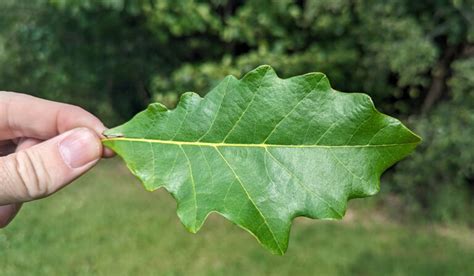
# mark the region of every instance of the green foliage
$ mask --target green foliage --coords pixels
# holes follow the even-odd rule
[[[368,91],[389,112],[409,113],[430,84],[430,72],[446,48],[464,42],[472,31],[472,26],[469,22],[469,3],[461,1],[440,1],[435,4],[419,4],[404,0],[378,1],[275,1],[265,0],[240,2],[232,0],[196,1],[192,0],[141,1],[111,0],[89,1],[59,0],[43,0],[29,1],[3,1],[0,7],[6,15],[3,29],[8,39],[2,43],[9,54],[1,63],[10,65],[1,69],[0,85],[4,88],[19,90],[83,105],[104,117],[126,118],[140,110],[153,98],[188,90],[207,91],[228,73],[239,75],[263,63],[271,64],[285,77],[311,71],[325,71],[342,91]],[[24,19],[16,19],[20,13]]]
[[[206,9],[191,1],[181,1],[181,5],[175,5],[173,1],[162,1],[154,4],[149,1],[101,1],[37,0],[35,4],[25,1],[13,2],[2,9],[14,23],[14,16],[20,14],[30,15],[24,22],[17,22],[14,30],[6,32],[8,39],[0,41],[7,52],[2,63],[10,66],[0,69],[0,86],[4,89],[27,92],[44,97],[74,103],[90,110],[111,122],[129,117],[148,104],[152,95],[150,88],[150,78],[156,74],[166,76],[184,60],[194,58],[194,52],[200,52],[210,48],[212,41],[207,39],[185,38],[190,33],[207,31]],[[197,16],[194,8],[201,11]]]
[[[270,64],[285,76],[289,76],[311,71],[325,71],[337,85],[337,89],[353,91],[368,91],[378,102],[382,102],[383,109],[392,112],[409,113],[410,108],[424,95],[419,95],[430,86],[430,72],[446,45],[433,39],[438,36],[442,40],[449,34],[450,43],[454,44],[465,38],[468,24],[458,12],[467,5],[456,7],[452,4],[441,2],[438,6],[409,4],[402,1],[362,1],[354,3],[350,1],[307,1],[303,6],[291,1],[278,1],[278,4],[270,5],[269,1],[252,1],[239,8],[227,21],[219,35],[225,43],[222,47],[230,48],[219,59],[202,63],[187,63],[173,73],[170,83],[159,81],[162,86],[155,89],[158,93],[190,90],[204,91],[215,85],[215,81],[230,73],[239,75],[262,63]],[[438,13],[440,22],[435,22],[432,13]],[[454,37],[452,29],[455,29],[459,37]],[[242,47],[249,48],[242,52]]]
[[[109,139],[104,140],[104,144],[111,148],[123,158],[132,172],[139,178],[150,192],[164,186],[178,202],[178,215],[185,226],[192,232],[198,232],[210,212],[217,212],[253,234],[263,245],[276,254],[282,254],[287,250],[291,221],[298,216],[323,219],[343,218],[348,199],[370,196],[378,192],[380,175],[389,167],[410,153],[421,140],[397,120],[376,111],[368,95],[340,93],[332,89],[326,77],[320,73],[311,73],[287,79],[279,79],[270,66],[261,66],[245,75],[241,81],[230,75],[204,98],[192,93],[183,94],[177,108],[170,111],[160,104],[153,104],[125,124],[105,132]]]
[[[456,62],[453,66],[454,72],[449,82],[452,93],[451,99],[435,108],[432,113],[419,119],[415,126],[416,131],[422,135],[425,139],[419,150],[414,153],[410,159],[398,166],[400,173],[393,175],[394,190],[403,195],[405,205],[410,206],[408,211],[422,211],[432,217],[446,221],[455,219],[467,222],[474,226],[474,199],[472,195],[474,191],[474,130],[474,57],[460,62]]]

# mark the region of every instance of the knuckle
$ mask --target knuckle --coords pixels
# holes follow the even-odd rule
[[[86,111],[82,108],[78,106],[72,105],[67,105],[67,108],[72,111],[79,112],[85,112],[83,113],[88,112]]]
[[[45,169],[44,164],[40,158],[35,158],[34,154],[30,151],[19,151],[13,159],[14,165],[14,170],[17,174],[16,181],[15,185],[22,189],[24,193],[29,199],[40,198],[46,196],[48,193],[48,187],[51,180],[48,173]]]
[[[64,103],[64,108],[65,112],[71,114],[69,113],[78,114],[90,114],[90,113],[81,107],[75,105],[65,104]]]

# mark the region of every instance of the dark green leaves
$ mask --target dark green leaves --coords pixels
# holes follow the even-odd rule
[[[379,178],[383,171],[410,153],[421,140],[397,120],[376,111],[370,98],[365,94],[337,92],[331,88],[326,76],[320,73],[312,73],[287,79],[279,79],[270,66],[262,66],[245,75],[241,81],[229,75],[203,99],[194,93],[184,93],[176,110],[167,110],[162,104],[153,104],[130,121],[106,132],[105,145],[115,150],[150,191],[164,186],[178,201],[178,215],[185,226],[192,232],[197,232],[210,212],[217,212],[251,233],[267,248],[274,253],[282,254],[286,251],[292,219],[297,216],[323,219],[340,218],[344,215],[348,199],[373,195],[379,190]]]

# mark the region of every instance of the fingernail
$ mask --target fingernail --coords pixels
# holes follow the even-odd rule
[[[78,168],[83,166],[87,164],[100,158],[101,154],[101,148],[98,136],[92,131],[86,128],[80,128],[75,130],[74,130],[60,142],[59,147],[61,155],[64,161],[69,167],[74,168]]]

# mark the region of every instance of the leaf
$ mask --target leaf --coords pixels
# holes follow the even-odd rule
[[[400,121],[380,113],[375,108],[369,96],[357,93],[345,93],[334,91],[323,73],[312,73],[280,80],[270,66],[261,66],[246,74],[240,81],[230,75],[203,98],[194,93],[183,94],[177,107],[173,111],[158,103],[152,104],[145,110],[123,125],[106,131],[103,143],[123,158],[132,172],[139,178],[150,192],[164,186],[178,202],[178,216],[189,231],[196,233],[211,212],[217,212],[252,234],[264,246],[276,254],[283,254],[287,248],[292,219],[298,216],[322,219],[338,219],[343,217],[349,199],[373,195],[379,191],[379,179],[383,171],[410,153],[420,141],[419,137],[404,126]]]

